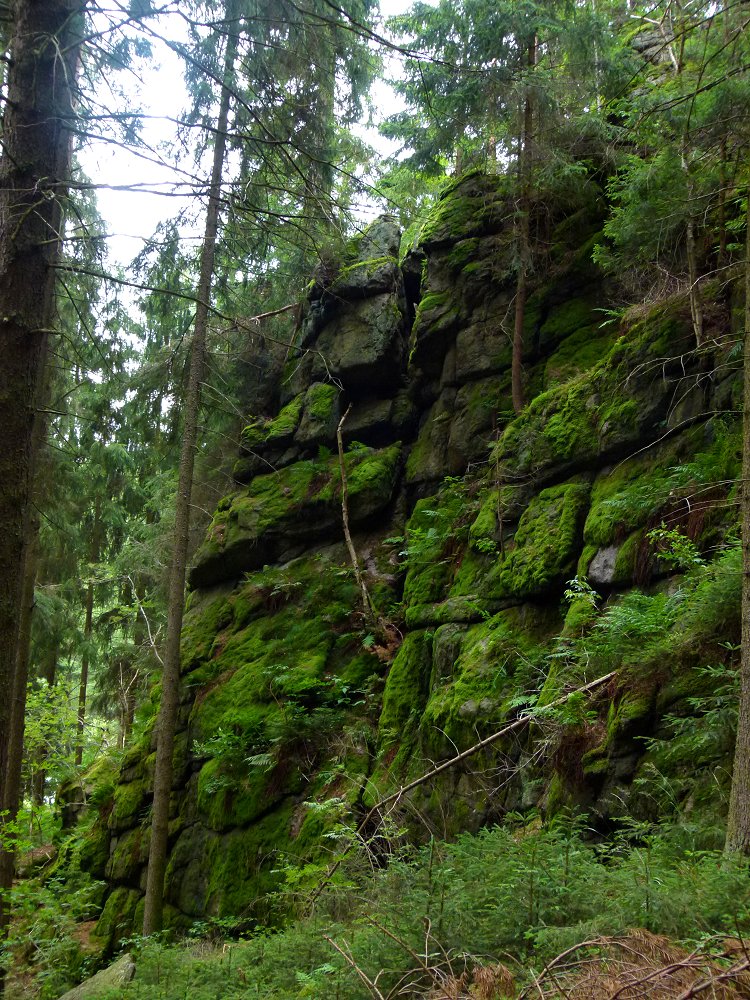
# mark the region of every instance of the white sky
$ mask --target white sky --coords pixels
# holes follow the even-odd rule
[[[141,249],[160,221],[171,218],[183,207],[189,207],[191,199],[171,196],[176,175],[166,166],[148,163],[121,147],[106,142],[93,142],[78,155],[82,167],[92,182],[99,185],[98,206],[109,233],[108,248],[111,263],[126,266]],[[161,143],[173,143],[174,127],[168,119],[179,117],[188,100],[182,77],[183,67],[180,58],[167,46],[153,38],[153,60],[142,67],[140,84],[133,80],[132,101],[150,119],[144,123],[142,132],[147,142],[156,147]],[[377,117],[384,118],[398,109],[398,98],[385,83],[379,82],[372,93]],[[362,129],[362,137],[377,147],[380,155],[387,155],[396,149],[373,130]],[[166,17],[163,28],[172,40],[178,40],[185,27],[180,17]],[[381,0],[381,11],[384,17],[401,12],[409,7],[409,0]],[[168,148],[162,155],[169,162],[170,154]],[[138,191],[133,185],[147,188]]]

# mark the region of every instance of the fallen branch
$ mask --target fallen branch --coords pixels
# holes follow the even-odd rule
[[[361,834],[373,816],[389,803],[397,803],[405,794],[465,760],[504,737],[534,722],[542,714],[563,706],[573,696],[583,694],[602,686],[617,675],[617,671],[613,671],[569,692],[539,709],[521,716],[498,731],[484,738],[469,748],[451,758],[381,799],[372,806],[358,825],[355,831],[355,837]],[[330,884],[330,880],[351,851],[350,846],[332,865],[325,879],[315,891],[310,902],[311,907],[325,888]]]
[[[345,467],[343,440],[343,426],[351,410],[351,403],[340,420],[337,429],[338,452],[342,489],[342,515],[344,534],[346,543],[356,580],[362,596],[363,611],[368,625],[375,625],[377,618],[377,614],[362,574],[359,564],[358,556],[351,535],[349,523],[348,496],[348,485]]]

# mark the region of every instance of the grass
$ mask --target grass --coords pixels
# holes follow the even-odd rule
[[[132,983],[106,994],[106,1000],[232,1000],[251,997],[269,1000],[316,997],[362,1000],[378,996],[371,985],[375,980],[383,998],[408,981],[411,996],[426,995],[442,970],[460,971],[466,965],[510,969],[519,989],[563,949],[602,935],[618,935],[635,926],[691,946],[715,934],[738,934],[750,924],[750,882],[746,863],[729,862],[718,853],[695,851],[690,831],[683,827],[660,829],[630,823],[605,845],[586,842],[579,825],[569,820],[546,827],[491,828],[448,844],[433,841],[409,857],[402,857],[365,883],[351,870],[348,886],[320,898],[315,912],[274,933],[260,931],[248,940],[175,942],[135,941],[137,975]]]

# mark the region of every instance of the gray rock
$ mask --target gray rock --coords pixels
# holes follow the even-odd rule
[[[450,623],[439,627],[436,631],[433,644],[433,685],[449,682],[453,679],[455,663],[460,653],[462,640],[466,632],[466,626],[454,623]]]
[[[360,261],[364,261],[385,256],[398,256],[400,247],[401,233],[398,223],[393,216],[383,215],[374,220],[365,230],[359,242],[359,250],[358,257]]]
[[[99,972],[76,987],[62,995],[58,1000],[98,1000],[109,991],[128,983],[135,977],[136,968],[132,954],[125,953],[106,969]]]
[[[360,261],[343,269],[325,294],[335,299],[353,300],[371,297],[375,295],[395,291],[400,287],[401,279],[397,258],[390,256],[378,256],[371,260]]]
[[[587,575],[589,580],[595,585],[612,584],[615,578],[615,570],[617,555],[619,551],[619,546],[611,545],[599,549],[591,562],[589,566]]]
[[[354,304],[340,313],[322,330],[316,346],[318,353],[313,355],[311,381],[328,381],[332,375],[340,380],[345,388],[384,389],[399,383],[399,374],[405,366],[406,354],[406,340],[403,316],[399,306],[399,297],[395,294],[381,294]]]

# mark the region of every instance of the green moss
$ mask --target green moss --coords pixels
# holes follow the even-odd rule
[[[251,452],[262,446],[266,446],[280,443],[291,438],[296,430],[299,423],[305,398],[303,394],[299,394],[292,399],[280,412],[275,418],[268,420],[257,419],[244,428],[241,435],[241,446]]]
[[[518,696],[526,693],[530,665],[541,663],[550,635],[560,624],[556,613],[526,607],[509,609],[467,629],[461,640],[460,652],[447,679],[434,687],[420,721],[420,743],[428,755],[450,753],[476,742],[478,728],[499,727]]]
[[[563,638],[577,638],[587,631],[595,622],[598,616],[598,611],[591,601],[584,598],[579,598],[571,601],[565,619],[562,632]]]
[[[219,758],[207,762],[199,773],[197,789],[197,808],[212,830],[221,831],[248,826],[264,814],[279,796],[279,791],[273,792],[271,769],[263,766],[242,766],[242,774],[233,774]]]
[[[146,806],[148,787],[146,780],[136,780],[126,783],[122,783],[117,786],[114,795],[114,804],[109,820],[110,830],[121,830],[135,825]]]
[[[332,456],[326,460],[310,460],[295,463],[275,473],[258,476],[244,489],[233,495],[230,506],[216,513],[197,553],[191,575],[191,584],[202,586],[238,577],[243,570],[251,569],[272,556],[262,545],[272,546],[285,535],[299,533],[301,524],[310,524],[312,536],[340,530],[340,504],[341,490],[338,456]],[[399,443],[379,451],[362,447],[349,450],[345,459],[348,483],[350,517],[354,520],[367,517],[386,504],[391,497],[400,468],[401,447]]]
[[[469,535],[471,546],[480,551],[488,549],[488,544],[495,545],[495,537],[497,530],[497,514],[499,499],[498,490],[490,490],[485,497],[478,513],[469,530]]]
[[[689,325],[657,308],[628,331],[628,337],[617,340],[605,358],[588,371],[571,379],[565,385],[550,389],[535,398],[505,430],[492,456],[498,461],[511,463],[518,474],[533,473],[546,469],[573,464],[593,464],[609,451],[637,442],[643,433],[652,433],[654,425],[662,419],[672,396],[668,381],[648,367],[646,376],[637,380],[631,378],[634,370],[641,368],[670,341],[672,355],[681,339],[689,335]]]
[[[324,424],[329,421],[337,402],[340,390],[335,385],[328,383],[314,383],[308,390],[304,398],[305,417]]]
[[[670,446],[651,455],[642,455],[621,463],[613,469],[599,475],[592,486],[591,504],[584,528],[584,537],[588,546],[602,547],[615,543],[646,522],[649,516],[661,507],[669,495],[671,488],[668,466],[675,450]]]
[[[348,452],[345,458],[345,464],[350,510],[350,514],[355,518],[382,495],[391,495],[398,474],[401,452],[401,444],[397,443],[379,451],[369,449],[359,449],[355,452]],[[340,484],[336,486],[336,500],[340,495]]]
[[[602,331],[593,326],[585,327],[566,337],[545,364],[544,373],[544,389],[564,382],[594,367],[609,353],[618,335],[616,327],[611,324]]]
[[[427,696],[427,690],[431,669],[431,636],[425,632],[413,632],[407,635],[389,671],[383,697],[383,706],[379,723],[379,734],[381,745],[387,745],[395,740],[403,740],[417,724]]]
[[[557,345],[566,338],[582,332],[587,332],[589,336],[596,317],[593,304],[590,300],[581,298],[569,298],[563,303],[552,308],[548,313],[539,330],[540,342],[544,345]]]
[[[423,317],[427,314],[443,308],[450,303],[452,295],[451,290],[445,290],[440,292],[429,292],[422,297],[417,308],[417,317]]]
[[[447,260],[450,267],[455,270],[461,270],[471,263],[479,248],[480,242],[478,238],[470,238],[459,241],[451,249],[447,255]]]
[[[543,490],[534,497],[520,520],[513,546],[499,563],[493,574],[493,592],[498,596],[522,597],[542,594],[571,575],[577,559],[583,521],[588,503],[590,488],[589,482],[576,479],[560,485]]]
[[[438,496],[419,500],[406,527],[406,541],[408,561],[408,569],[404,587],[404,600],[406,604],[424,604],[442,599],[446,594],[453,576],[452,556],[457,538],[456,523],[465,510],[465,500],[459,491],[452,489],[441,492]]]
[[[134,925],[134,918],[136,907],[141,897],[141,893],[137,890],[119,887],[112,891],[107,900],[101,915],[93,932],[93,936],[101,943],[106,955],[110,954],[116,949],[119,942],[132,933]]]
[[[468,547],[456,561],[456,571],[450,593],[450,598],[456,598],[461,596],[478,598],[485,588],[485,583],[497,559],[497,552],[496,548],[487,553],[477,552]]]
[[[381,271],[390,271],[398,266],[398,258],[391,256],[385,255],[364,260],[358,260],[340,269],[331,287],[331,293],[335,295],[338,289],[353,282],[358,285],[363,285]],[[357,251],[352,248],[353,253]]]
[[[225,591],[220,594],[197,592],[191,594],[186,610],[181,636],[181,668],[183,672],[188,672],[209,656],[211,648],[219,639],[224,629],[231,624],[233,613]]]
[[[295,844],[290,832],[295,806],[291,800],[287,800],[283,805],[255,823],[249,829],[233,831],[212,844],[206,860],[208,883],[206,910],[218,916],[262,916],[262,899],[279,887],[281,859],[293,853]]]
[[[137,883],[139,874],[142,867],[148,860],[148,852],[147,848],[148,836],[144,834],[140,827],[134,827],[119,837],[115,846],[106,863],[106,875],[112,881],[122,883],[122,882]]]
[[[104,878],[105,869],[109,856],[110,837],[105,825],[102,821],[94,824],[90,830],[81,838],[78,860],[79,867],[97,879]]]
[[[419,242],[425,245],[457,241],[489,232],[499,227],[505,219],[512,217],[512,206],[506,201],[505,192],[507,185],[504,178],[473,173],[464,175],[455,183],[446,189],[423,225]]]
[[[629,536],[620,547],[617,553],[613,577],[613,584],[618,585],[632,584],[635,576],[638,553],[645,540],[645,533],[639,530]]]
[[[405,611],[405,622],[408,628],[418,628],[433,627],[449,623],[473,623],[486,619],[489,613],[488,603],[476,593],[468,595],[457,595],[436,603],[410,605]],[[490,605],[494,611],[497,606],[497,601]]]

